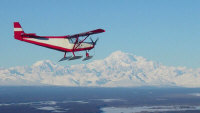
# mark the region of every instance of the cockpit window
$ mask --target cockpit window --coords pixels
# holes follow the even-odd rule
[[[74,44],[76,42],[76,38],[71,38],[70,37],[69,42]]]
[[[70,38],[69,41],[70,43],[74,44],[76,42],[76,38]],[[79,39],[77,43],[81,42],[80,41]]]

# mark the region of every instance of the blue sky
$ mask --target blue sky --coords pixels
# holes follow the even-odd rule
[[[63,57],[63,53],[53,50],[41,47],[16,40],[13,37],[13,22],[18,21],[20,22],[25,32],[30,33],[36,33],[39,35],[64,35],[77,33],[95,29],[102,28],[106,30],[106,32],[92,37],[101,37],[96,47],[94,60],[99,59],[103,59],[113,52],[119,50],[137,55],[170,66],[184,66],[194,68],[200,67],[200,6],[200,0],[121,0],[54,0],[15,0],[11,1],[5,0],[0,0],[0,39],[1,37],[0,46],[0,67],[8,67],[22,65],[30,65],[39,60],[49,59],[56,62]],[[80,60],[76,61],[59,63],[63,65],[70,65],[80,63],[83,61]]]

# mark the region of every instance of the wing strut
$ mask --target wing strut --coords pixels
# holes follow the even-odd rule
[[[75,48],[76,50],[80,45],[80,44],[84,42],[89,36],[88,34],[84,39],[80,42],[79,43]]]

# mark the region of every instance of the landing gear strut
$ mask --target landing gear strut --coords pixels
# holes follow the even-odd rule
[[[63,58],[59,60],[59,62],[62,61],[70,59],[72,56],[67,56],[66,58],[66,51]]]
[[[89,57],[89,54],[86,50],[86,57]]]
[[[92,58],[94,56],[89,56],[89,54],[86,50],[86,56],[82,61],[88,60]]]

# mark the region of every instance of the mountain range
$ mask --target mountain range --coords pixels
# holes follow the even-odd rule
[[[167,87],[200,87],[200,68],[195,69],[183,67],[166,66],[159,63],[148,60],[140,56],[135,55],[130,53],[125,53],[121,51],[116,51],[104,59],[100,60],[95,60],[90,62],[86,64],[79,64],[68,66],[63,66],[53,62],[49,60],[39,61],[30,66],[21,66],[6,68],[0,68],[0,86],[28,86],[45,85],[68,86],[77,86],[90,87],[88,86],[97,87],[135,87],[144,86]]]

